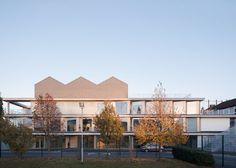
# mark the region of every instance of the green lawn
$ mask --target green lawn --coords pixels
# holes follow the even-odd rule
[[[0,168],[78,168],[82,167],[87,168],[186,168],[195,168],[200,167],[186,162],[172,159],[163,159],[159,160],[151,159],[108,159],[104,160],[94,159],[90,159],[85,161],[84,165],[81,165],[79,160],[73,159],[67,158],[69,159],[53,159],[49,160],[45,159],[27,159],[23,160],[11,159],[0,159]]]

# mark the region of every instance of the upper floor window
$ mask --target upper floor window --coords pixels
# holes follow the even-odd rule
[[[127,114],[127,105],[128,107],[127,102],[116,102],[116,112],[119,114]]]
[[[69,119],[71,120],[67,120],[67,131],[76,131],[76,119]]]
[[[97,112],[100,113],[101,113],[104,108],[105,107],[104,102],[98,102],[97,105]]]
[[[143,111],[143,102],[133,102],[132,105],[132,114],[141,114]]]
[[[190,132],[197,132],[197,119],[195,118],[187,118],[187,131]]]
[[[87,132],[85,131],[91,131],[92,127],[92,119],[86,118],[84,119],[83,120],[83,131]]]
[[[236,122],[236,119],[234,118],[230,118],[230,128],[234,127]]]
[[[129,130],[127,128],[127,122],[122,122],[122,127],[124,128],[124,132],[125,131]]]

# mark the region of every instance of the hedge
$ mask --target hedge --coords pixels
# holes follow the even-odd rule
[[[172,153],[174,157],[174,158],[185,161],[199,165],[204,166],[213,166],[214,164],[214,159],[212,154],[208,152],[199,150],[197,149],[190,148],[185,146],[176,146],[174,147],[173,148]]]

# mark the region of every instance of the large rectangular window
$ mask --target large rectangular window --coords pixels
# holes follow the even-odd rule
[[[127,130],[127,122],[122,122],[122,128],[123,126],[125,133]]]
[[[104,111],[105,104],[104,106],[104,102],[98,102],[97,105],[97,113],[101,113],[102,111],[103,109]]]
[[[67,120],[67,131],[76,131],[76,119],[69,119],[71,120]]]
[[[119,114],[127,114],[127,105],[128,107],[127,102],[116,102],[116,112]]]
[[[139,120],[141,119],[133,119],[132,128],[131,126],[131,131],[134,131],[135,127],[139,125]]]
[[[234,118],[230,118],[230,128],[234,127],[236,122],[236,119]]]
[[[190,132],[197,132],[197,119],[195,118],[187,118],[187,131]]]
[[[92,119],[86,118],[84,119],[83,120],[83,130],[84,132],[88,131],[92,131]]]
[[[142,108],[144,108],[143,105],[144,105],[143,102],[132,102],[132,114],[142,114],[144,109]]]

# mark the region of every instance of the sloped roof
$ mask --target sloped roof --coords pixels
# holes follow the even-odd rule
[[[51,77],[48,77],[43,80],[35,84],[35,98],[39,95],[43,95],[47,93],[51,94],[54,98],[107,98],[105,99],[114,98],[128,98],[128,84],[114,77],[112,77],[98,84],[96,84],[86,79],[87,78],[80,77],[72,81],[67,84],[64,84],[55,79]]]
[[[45,82],[50,83],[50,82],[55,84],[56,86],[56,84],[59,85],[63,86],[64,84],[61,82],[50,76],[48,76],[48,77],[36,83],[35,85],[37,85]]]
[[[236,106],[236,99],[233,99],[226,101],[219,104],[215,106],[214,105],[214,109],[218,110],[232,107]]]

